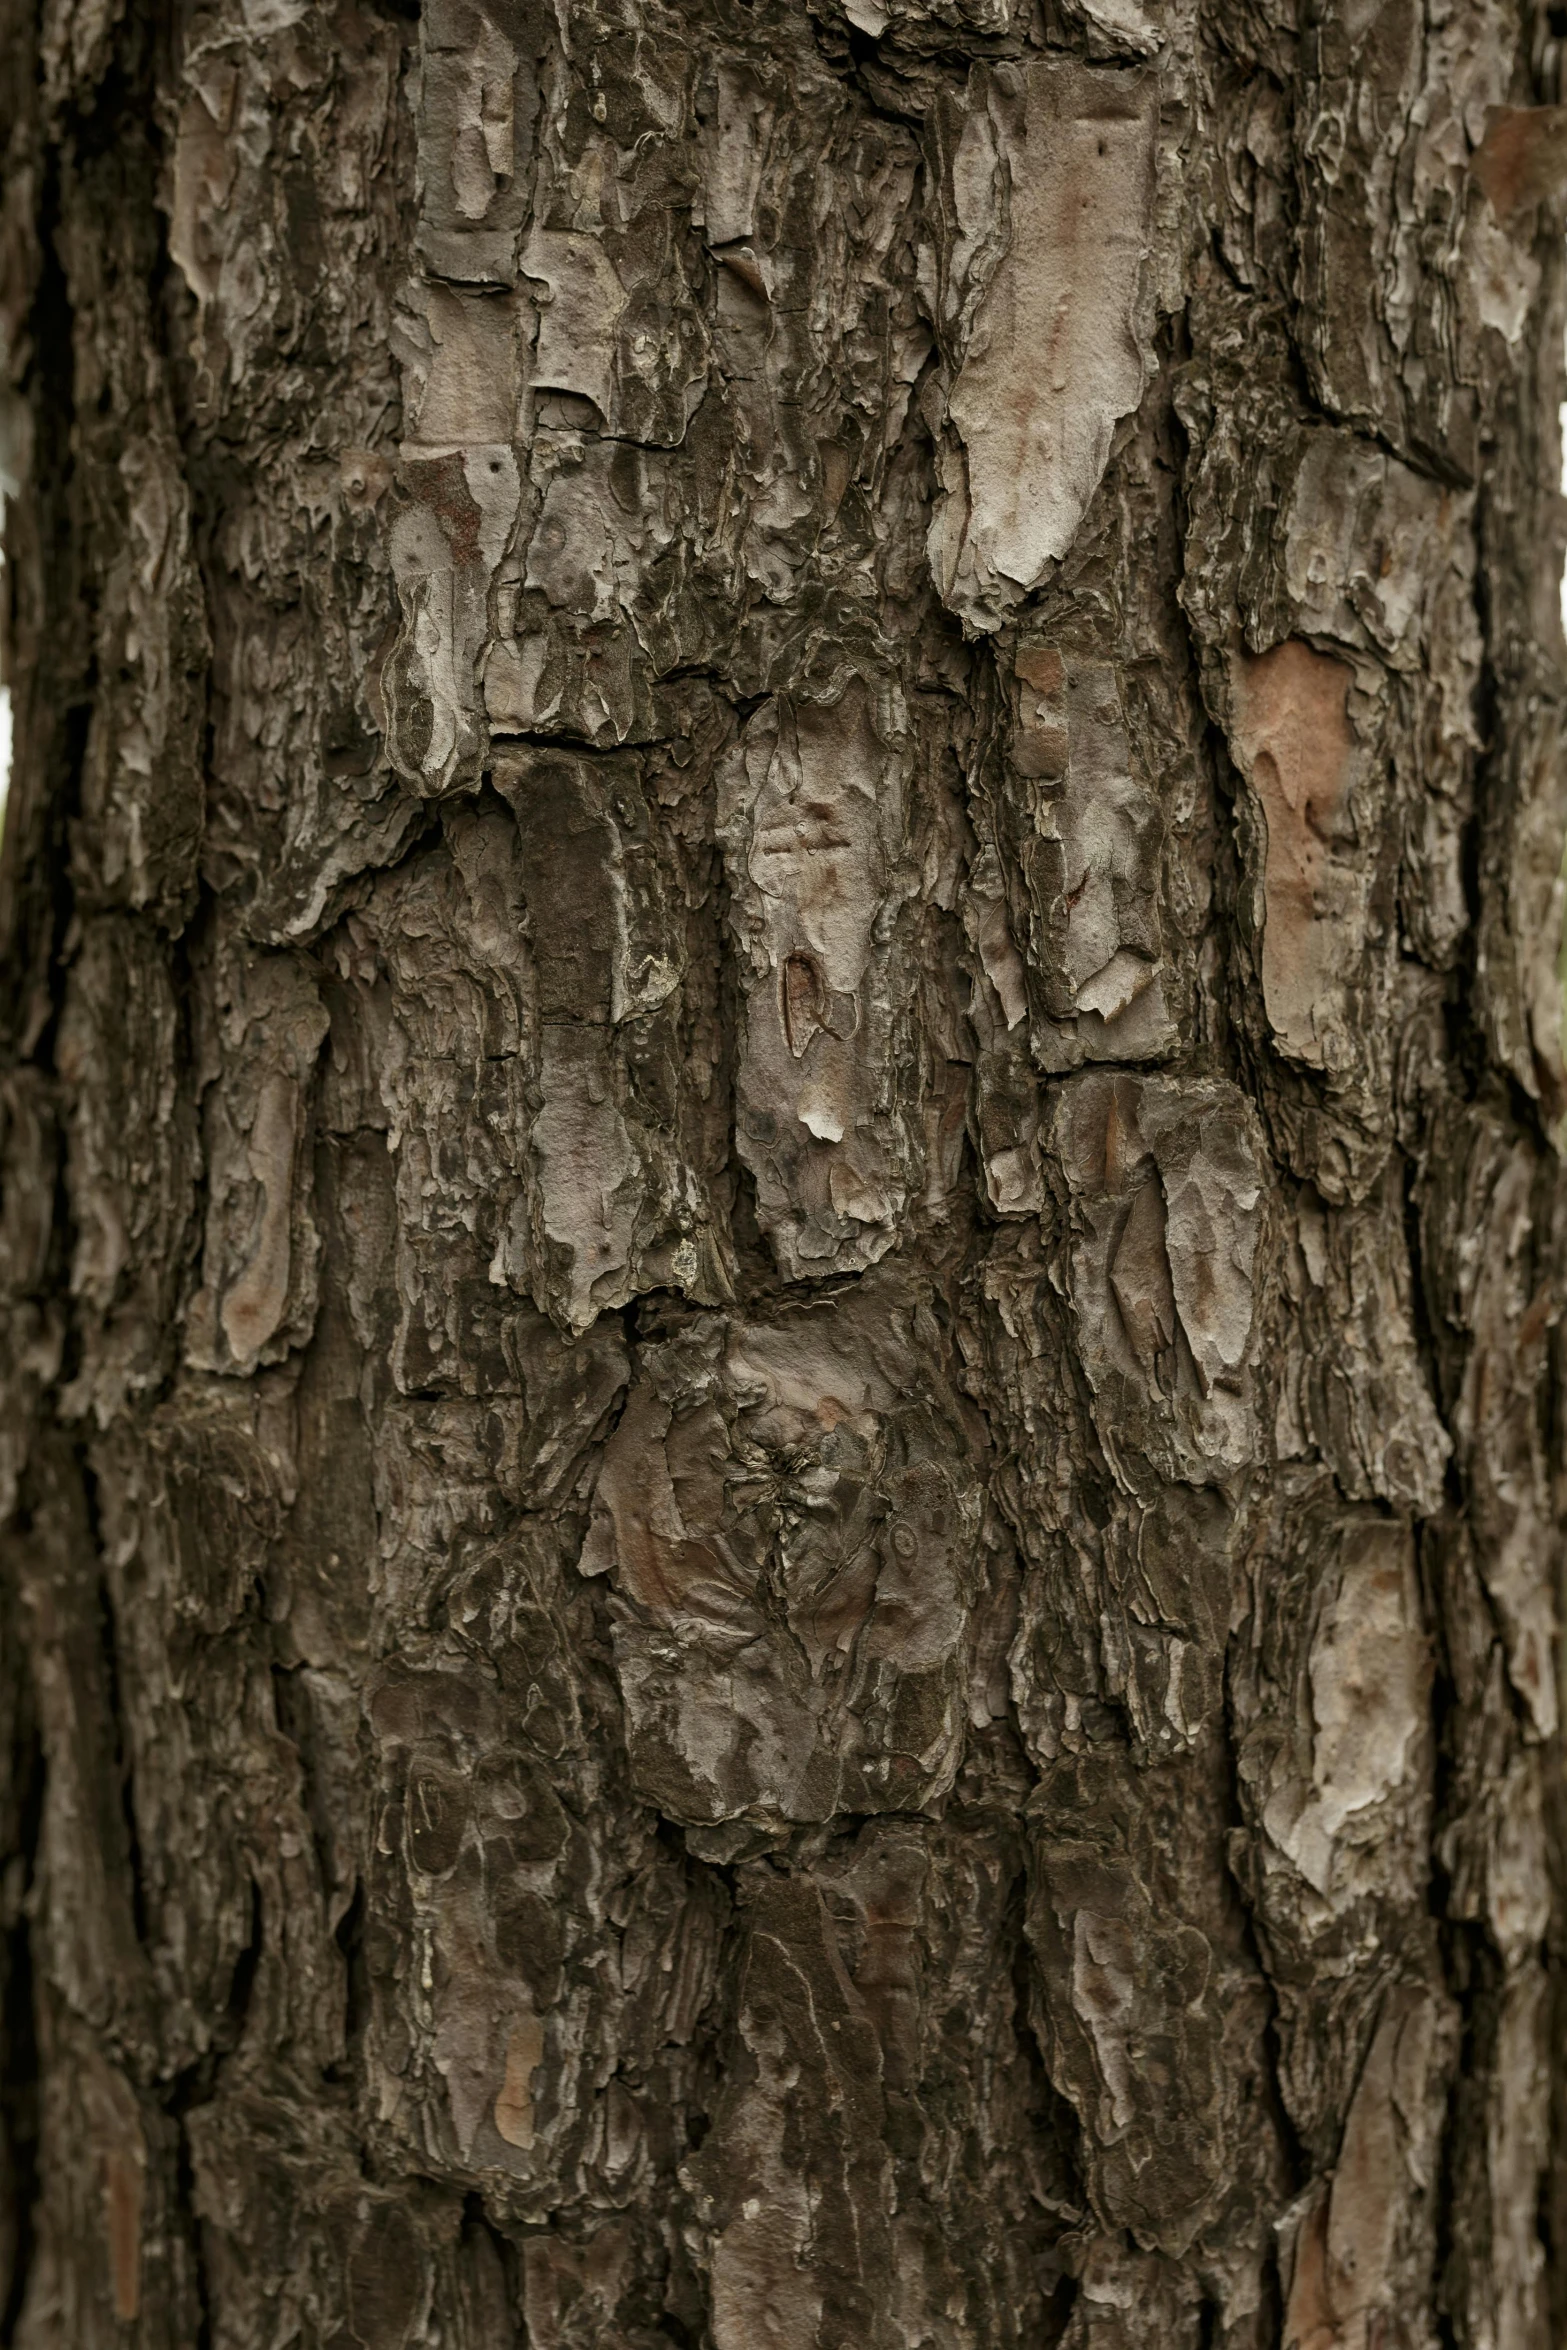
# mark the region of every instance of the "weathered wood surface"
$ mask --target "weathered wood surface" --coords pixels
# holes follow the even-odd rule
[[[0,878],[0,1507],[5,2162],[0,2337],[24,2350],[696,2350],[1546,2350],[1565,2336],[1558,1678],[1567,1199],[1550,1137],[1566,1105],[1554,963],[1566,805],[1559,574],[1567,16],[1472,0],[618,0],[5,0],[0,10],[8,643],[19,747]]]

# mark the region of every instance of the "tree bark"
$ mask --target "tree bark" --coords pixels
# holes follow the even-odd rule
[[[689,0],[2,0],[6,570],[17,751],[0,878],[0,1507],[2,2339],[25,2350],[655,2350],[1436,2350],[1543,2350],[1566,2336],[1559,1668],[1567,1196],[1562,1181],[1560,444],[1567,15],[1475,0]]]

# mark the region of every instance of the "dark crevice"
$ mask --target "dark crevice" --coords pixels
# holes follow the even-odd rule
[[[274,1660],[270,1667],[274,1712],[279,1731],[291,1746],[300,1777],[300,1809],[310,1824],[314,1859],[324,1907],[333,1888],[330,1816],[318,1769],[313,1768],[313,1727],[309,1695],[300,1678],[307,1668],[296,1664],[285,1665]]]
[[[188,2116],[214,2098],[224,2059],[233,2052],[243,2034],[264,1943],[264,1919],[260,1886],[252,1879],[250,1932],[233,1965],[224,2017],[204,2054],[177,2076],[163,2102],[178,2131],[175,2156],[176,2193],[173,2223],[187,2234],[197,2309],[196,2350],[211,2350],[214,2319],[196,2191]]]
[[[265,1942],[263,1902],[260,1884],[252,1878],[250,1931],[245,1944],[236,1957],[230,1980],[225,2023],[225,2052],[232,2051],[243,2035]]]
[[[34,2253],[34,2211],[40,2187],[38,2091],[39,2071],[30,1914],[30,1898],[42,1819],[46,1767],[35,1726],[22,1716],[10,1761],[16,1778],[15,1850],[8,1858],[0,1941],[0,2112],[4,2126],[5,2191],[9,2204],[13,2263],[0,2319],[0,2346],[9,2346],[16,2339]],[[14,1671],[20,1716],[26,1704],[26,1675],[13,1615],[8,1607],[4,1639],[18,1651],[8,1663]]]
[[[969,26],[964,39],[941,38],[936,18],[926,19],[918,46],[900,40],[895,22],[876,35],[866,32],[847,16],[812,1],[809,18],[816,51],[826,67],[855,92],[870,116],[906,132],[922,123],[941,94],[960,99],[975,66],[1015,61],[1027,53],[1018,31],[989,35]]]
[[[344,1998],[343,2035],[346,2058],[342,2073],[347,2081],[353,2078],[355,2052],[370,2021],[371,1998],[366,1947],[366,1904],[363,1880],[356,1880],[350,1901],[335,1929],[334,1940],[344,1961]]]
[[[1402,1224],[1409,1265],[1410,1322],[1417,1354],[1424,1371],[1439,1418],[1448,1426],[1452,1403],[1442,1376],[1442,1352],[1435,1322],[1423,1244],[1421,1189],[1424,1171],[1411,1159],[1402,1160]],[[1444,1470],[1447,1504],[1456,1513],[1462,1513],[1464,1502],[1458,1445],[1455,1439]]]
[[[112,1743],[112,1767],[123,1825],[132,1917],[137,1940],[145,1947],[149,1934],[145,1873],[135,1806],[135,1778],[122,1680],[118,1622],[112,1594],[100,1562],[98,1581],[100,1651],[103,1665],[107,1721]],[[101,1536],[95,1479],[83,1452],[79,1465],[94,1557],[102,1563],[105,1548]]]
[[[208,2045],[197,2058],[177,2073],[163,2100],[167,2111],[178,2120],[214,2098],[223,2061],[233,2053],[244,2033],[265,1940],[264,1909],[260,1886],[252,1877],[249,1924],[245,1942],[234,1957],[223,2012],[212,2030]]]
[[[464,2194],[462,2204],[462,2245],[471,2262],[477,2256],[491,2259],[500,2276],[507,2312],[521,2313],[524,2305],[522,2266],[517,2245],[507,2233],[491,2221],[481,2193],[471,2190]]]
[[[25,511],[34,524],[36,551],[30,564],[9,530],[14,575],[6,604],[8,630],[17,631],[24,570],[38,595],[38,608],[27,615],[38,667],[14,697],[13,785],[0,850],[0,946],[7,984],[1,992],[6,1043],[14,1055],[51,1068],[61,992],[55,958],[75,912],[68,867],[70,825],[79,808],[92,683],[93,596],[79,573],[75,527],[74,368],[72,309],[59,251],[62,221],[58,155],[46,151],[38,209],[38,281],[29,323],[34,365],[22,388],[34,421],[35,438]],[[16,678],[16,643],[6,645],[6,666]]]
[[[1072,2232],[1064,2206],[1074,2203],[1085,2216],[1091,2207],[1082,2160],[1082,2130],[1075,2113],[1052,2081],[1043,2056],[1034,2010],[1042,1993],[1026,1933],[1027,1881],[1021,1868],[1013,1885],[998,1940],[998,1965],[1006,1963],[1010,1944],[1014,2042],[1028,2083],[1036,2146],[1042,2158],[1053,2158],[1057,2175],[1052,2179],[1055,2238],[1045,2250],[1046,2275],[1039,2280],[1044,2324],[1039,2338],[1042,2346],[1058,2343],[1067,2329],[1079,2290],[1061,2253],[1060,2238]]]
[[[1500,1990],[1495,1960],[1480,1929],[1448,1923],[1442,1937],[1449,1989],[1455,1995],[1460,2015],[1460,2035],[1446,2122],[1440,2134],[1438,2172],[1435,2184],[1435,2239],[1440,2253],[1434,2315],[1443,2350],[1460,2350],[1470,2340],[1465,2272],[1466,2243],[1460,2219],[1469,2200],[1461,2172],[1463,2150],[1486,2144],[1488,2129],[1485,2102],[1494,2061]]]
[[[189,2133],[182,2120],[178,2132],[175,2173],[177,2210],[187,2218],[191,2255],[191,2271],[196,2303],[196,2327],[194,2350],[210,2350],[213,2342],[213,2309],[202,2236],[202,2223],[196,2209],[196,2186]]]
[[[68,825],[79,800],[87,721],[82,647],[91,632],[76,564],[72,312],[59,250],[62,206],[58,155],[44,149],[36,214],[38,277],[27,328],[33,364],[20,389],[33,417],[32,479],[8,527],[5,669],[16,686],[13,785],[0,854],[0,1022],[5,1060],[52,1068],[62,991],[57,956],[73,912],[68,873]],[[46,1790],[46,1764],[33,1710],[15,1574],[8,1571],[0,1618],[0,1653],[16,1707],[6,1771],[14,1786],[0,1915],[0,2092],[11,2261],[0,2318],[0,2345],[14,2343],[23,2317],[36,2253],[35,2211],[43,2189],[39,2150],[41,2073],[31,1908]],[[59,1214],[62,1172],[51,1170],[56,1202],[47,1283],[64,1287],[67,1238]],[[26,1484],[5,1544],[12,1552],[35,1537]],[[32,674],[18,673],[19,638],[34,659]]]
[[[1284,2100],[1280,2084],[1284,2076],[1284,2043],[1278,1991],[1266,1959],[1250,1897],[1232,1865],[1229,1869],[1238,1940],[1266,1995],[1266,2011],[1261,2038],[1266,2061],[1261,2083],[1262,2099],[1290,2176],[1292,2193],[1299,2193],[1311,2177],[1314,2163]],[[1226,1789],[1227,1851],[1231,1835],[1238,1830],[1250,1844],[1255,1840],[1241,1800],[1239,1758],[1241,1739],[1234,1697],[1232,1652],[1226,1658],[1224,1681],[1225,1733],[1223,1743]]]
[[[31,368],[20,388],[34,424],[29,478],[8,533],[13,570],[7,605],[7,664],[17,685],[14,778],[0,878],[0,958],[4,965],[7,1057],[56,1076],[59,1024],[66,993],[65,957],[80,915],[72,870],[72,842],[83,811],[85,765],[96,692],[97,581],[84,555],[90,527],[78,464],[76,316],[65,268],[67,186],[74,218],[112,182],[116,201],[130,179],[146,190],[149,220],[154,167],[148,150],[155,11],[129,11],[118,32],[119,52],[95,88],[66,115],[58,142],[42,145],[35,225],[38,277],[26,329]],[[21,1783],[4,1895],[3,2089],[11,2231],[15,2255],[0,2323],[0,2345],[16,2340],[35,2254],[33,2211],[43,2190],[38,2158],[39,2051],[29,1899],[41,1827],[46,1765],[31,1726],[14,1759]],[[10,1539],[68,1545],[82,1572],[83,1634],[97,1645],[77,1701],[103,1707],[89,1727],[103,1736],[104,1791],[118,1812],[133,1930],[144,1943],[150,1928],[115,1598],[103,1569],[97,1494],[87,1442],[77,1424],[57,1425],[52,1438],[63,1475],[54,1477],[50,1521],[33,1528],[25,1501]],[[75,1235],[63,1167],[56,1164],[48,1288],[64,1299]],[[59,1390],[81,1367],[84,1346],[78,1317],[65,1313]],[[193,2085],[176,2081],[166,2101],[176,2110]],[[191,2184],[182,2146],[179,2187],[188,2200]],[[211,2340],[204,2318],[197,2340]]]
[[[177,2130],[175,2153],[175,2200],[170,2223],[187,2236],[197,2315],[195,2350],[209,2350],[213,2340],[214,2314],[199,2212],[188,2116],[215,2098],[224,2059],[231,2054],[242,2036],[263,1949],[264,1925],[260,1887],[252,1879],[250,1930],[245,1944],[235,1958],[224,2015],[203,2055],[178,2075],[162,2101]]]

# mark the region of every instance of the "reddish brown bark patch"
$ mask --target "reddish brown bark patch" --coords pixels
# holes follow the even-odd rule
[[[1358,954],[1343,879],[1342,840],[1349,829],[1347,803],[1356,750],[1346,710],[1350,672],[1344,664],[1293,638],[1257,658],[1238,653],[1231,664],[1235,711],[1232,735],[1234,752],[1259,805],[1265,828],[1262,976],[1267,1017],[1282,1047],[1295,1058],[1317,1067],[1332,1067],[1331,1032],[1338,1027],[1343,982]]]
[[[1485,138],[1474,156],[1473,172],[1499,221],[1507,226],[1542,202],[1560,198],[1567,186],[1567,107],[1514,108],[1495,109],[1488,122]]]

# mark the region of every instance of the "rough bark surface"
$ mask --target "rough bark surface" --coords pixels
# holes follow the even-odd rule
[[[1145,2350],[1547,2350],[1566,2330],[1559,1679],[1567,1262],[1558,994],[1567,671],[1557,614],[1567,14],[1479,0],[685,0],[2,0],[0,284],[16,770],[0,875],[0,1800],[1,2338],[21,2350]]]

